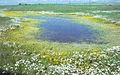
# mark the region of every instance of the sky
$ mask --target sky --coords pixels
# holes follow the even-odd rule
[[[33,4],[39,4],[37,3],[45,4],[54,3],[52,4],[56,3],[61,4],[76,3],[88,3],[89,1],[94,2],[120,2],[120,0],[0,0],[0,4],[6,5],[10,5],[22,3]]]

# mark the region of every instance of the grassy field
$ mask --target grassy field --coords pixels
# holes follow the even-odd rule
[[[0,30],[2,31],[4,29],[9,27],[11,22],[10,23],[11,18],[7,17],[0,17]]]
[[[31,75],[62,75],[60,74],[67,75],[74,75],[72,74],[79,75],[119,75],[120,71],[120,52],[119,54],[120,48],[120,33],[119,14],[118,10],[120,10],[119,5],[67,5],[21,5],[17,6],[14,6],[4,7],[8,10],[0,13],[5,15],[7,16],[1,17],[0,18],[0,28],[5,29],[5,31],[0,31],[0,68],[10,72]],[[64,17],[64,16],[72,18],[74,21],[79,23],[88,25],[92,28],[99,31],[100,32],[99,36],[101,39],[97,41],[102,43],[65,43],[51,42],[39,40],[36,40],[36,38],[37,32],[41,30],[40,28],[37,28],[38,23],[40,23],[44,22],[43,20],[27,19],[23,17],[28,15],[35,16],[53,16]],[[53,14],[42,14],[38,11],[61,12],[65,14],[57,14],[59,15]],[[114,11],[112,10],[117,10],[117,12],[108,13],[103,11],[107,11]],[[12,23],[12,28],[8,26],[10,26],[11,25],[8,20],[10,20],[13,19]],[[103,19],[103,17],[109,18],[113,21],[109,20]],[[76,14],[75,12],[80,12]],[[117,15],[115,18],[115,14]],[[101,17],[100,15],[102,15],[102,19]]]
[[[110,21],[112,21],[112,22],[117,24],[120,23],[119,19],[120,17],[120,4],[90,4],[86,5],[88,4],[84,5],[85,4],[78,5],[80,4],[76,5],[72,5],[74,4],[69,5],[65,4],[67,5],[59,4],[38,4],[34,5],[18,5],[8,6],[4,6],[1,8],[6,9],[9,11],[44,11],[55,12],[68,13],[72,13],[79,12],[80,15],[89,15],[96,16],[103,19]]]
[[[107,5],[101,4],[96,5],[98,4],[92,4],[94,5],[90,4],[92,5],[87,4],[89,5],[71,5],[73,4],[69,5],[59,4],[54,5],[56,4],[39,4],[41,5],[35,4],[37,5],[15,5],[6,7],[9,9],[7,10],[14,11],[46,11],[61,12],[67,12],[65,13],[72,12],[84,12],[85,11],[86,12],[99,10],[104,11],[115,10],[119,10],[120,8],[119,9],[120,5],[116,4],[118,5],[109,5],[105,4]]]

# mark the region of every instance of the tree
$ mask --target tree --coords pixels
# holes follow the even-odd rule
[[[22,5],[20,2],[19,5]]]

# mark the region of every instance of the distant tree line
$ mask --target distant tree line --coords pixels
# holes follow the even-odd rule
[[[32,4],[20,3],[17,5],[32,5]]]
[[[19,5],[31,5],[31,4],[19,3]]]

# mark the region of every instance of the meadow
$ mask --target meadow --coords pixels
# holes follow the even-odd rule
[[[70,14],[74,13],[82,15],[87,15],[96,16],[103,19],[110,21],[112,21],[114,23],[119,22],[120,24],[119,20],[120,16],[120,4],[84,4],[86,5],[82,4],[40,4],[32,5],[28,4],[24,4],[22,5],[18,5],[8,6],[4,6],[1,8],[7,9],[9,11],[44,11],[55,12],[68,13],[72,13]]]
[[[5,10],[0,12],[1,16],[0,17],[0,69],[2,69],[10,72],[11,73],[25,75],[78,75],[119,75],[120,73],[120,19],[120,11],[119,4],[107,5],[95,5],[97,4],[91,5],[53,5],[49,4],[45,5],[40,4],[38,5],[20,5],[6,6],[2,6],[1,10]],[[84,42],[78,43],[64,43],[44,41],[42,40],[37,40],[36,37],[37,34],[40,30],[42,33],[42,29],[37,27],[39,25],[37,24],[42,24],[45,20],[40,20],[28,18],[23,18],[26,16],[38,16],[65,17],[72,18],[73,21],[82,24],[89,26],[93,29],[99,31],[98,37],[99,39],[94,43],[88,43]]]

